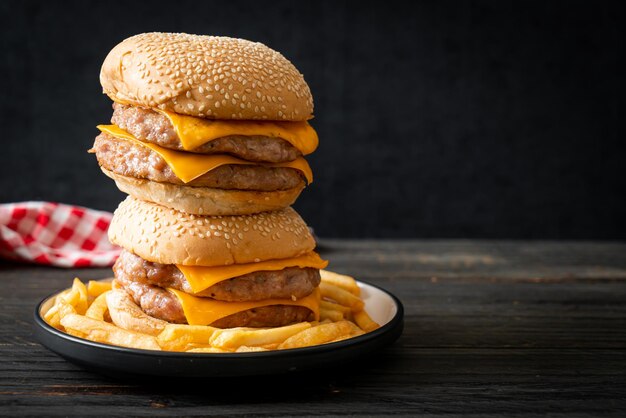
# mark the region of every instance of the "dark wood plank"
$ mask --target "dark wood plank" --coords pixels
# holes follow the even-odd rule
[[[335,270],[344,271],[391,290],[403,300],[406,310],[406,331],[396,344],[367,362],[315,374],[196,382],[174,381],[117,381],[87,372],[51,354],[32,339],[30,318],[35,303],[47,294],[69,285],[74,274],[84,279],[107,277],[111,271],[104,269],[72,271],[6,264],[1,267],[0,320],[0,414],[9,416],[30,415],[192,415],[201,414],[223,416],[256,415],[286,416],[299,415],[448,415],[537,416],[546,414],[576,416],[624,416],[626,407],[626,245],[619,243],[556,243],[440,241],[359,241],[323,240],[322,245]]]
[[[379,280],[383,278],[394,280],[433,278],[493,279],[498,280],[510,279],[535,282],[591,279],[623,279],[626,275],[626,245],[621,243],[490,241],[469,241],[465,240],[447,241],[430,240],[420,241],[415,240],[393,241],[367,240],[351,241],[323,239],[320,244],[332,262],[333,268],[350,272],[365,280]]]

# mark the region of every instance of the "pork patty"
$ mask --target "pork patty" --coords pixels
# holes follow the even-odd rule
[[[99,164],[106,169],[120,175],[137,178],[146,179],[157,182],[176,184],[198,187],[208,187],[222,189],[230,189],[264,191],[286,190],[302,186],[305,181],[303,174],[298,170],[286,167],[268,167],[260,165],[227,165],[221,166],[189,182],[185,183],[177,177],[169,166],[159,154],[148,148],[129,141],[109,135],[102,132],[96,139],[90,152],[95,153]]]
[[[261,136],[252,136],[234,135],[215,139],[188,152],[211,154],[230,154],[249,161],[276,162],[292,161],[301,156],[301,152],[288,142],[280,138]],[[113,107],[114,111],[111,119],[112,123],[125,130],[141,141],[152,143],[167,148],[177,150],[184,150],[177,134],[168,117],[156,111],[150,109],[114,103]]]
[[[246,301],[255,301],[272,298],[300,299],[310,294],[320,283],[319,269],[309,268],[289,267],[282,270],[274,271],[258,271],[233,278],[216,284],[195,295],[225,301],[237,302]],[[129,251],[123,250],[113,267],[114,275],[125,280],[162,287],[170,287],[188,293],[193,293],[191,287],[182,272],[173,264],[160,264],[147,261]]]
[[[209,325],[220,328],[247,327],[276,327],[298,322],[313,320],[315,314],[309,309],[301,306],[283,305],[275,305],[256,308],[230,315]],[[116,278],[119,282],[143,311],[150,316],[172,323],[187,323],[181,304],[177,297],[163,288],[138,282],[129,281],[122,278]]]

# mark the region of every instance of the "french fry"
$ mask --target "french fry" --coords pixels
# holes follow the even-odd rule
[[[252,346],[247,346],[243,345],[238,347],[238,348],[234,351],[238,353],[245,352],[255,352],[270,351],[267,349],[262,347]]]
[[[298,323],[282,327],[263,329],[245,329],[237,328],[217,330],[211,337],[210,341],[210,345],[222,348],[236,348],[240,346],[259,346],[276,343],[281,343],[291,336],[311,327],[310,323],[306,322]]]
[[[67,330],[71,332],[75,332],[87,339],[97,342],[133,348],[151,350],[161,350],[155,337],[130,331],[125,330],[111,324],[76,314],[69,314],[61,318],[61,325]]]
[[[320,308],[324,308],[325,309],[338,311],[340,312],[345,316],[349,315],[351,313],[351,309],[350,308],[331,301],[321,300],[320,303]]]
[[[331,343],[343,341],[354,337],[356,335],[350,334],[345,334],[347,335],[343,335],[335,339],[328,342],[329,343]]]
[[[81,297],[80,293],[77,289],[73,288],[69,288],[67,292],[58,298],[57,299],[56,303],[57,305],[60,300],[63,300],[73,306],[77,306],[80,301]]]
[[[64,329],[64,333],[65,332],[73,336],[75,336],[81,338],[86,339],[86,334],[82,332],[77,331],[72,329]]]
[[[84,315],[88,307],[88,301],[87,290],[84,284],[77,278],[75,278],[72,287],[72,291],[78,292],[79,297],[75,304],[73,302],[72,304],[76,310],[79,315]]]
[[[269,350],[276,350],[280,344],[281,343],[275,343],[271,344],[267,344],[259,346],[260,347]]]
[[[60,327],[60,318],[58,314],[58,310],[57,301],[59,297],[57,295],[57,298],[55,298],[55,303],[48,310],[43,316],[45,321],[50,325],[56,328]]]
[[[187,351],[192,348],[204,348],[198,345],[204,344],[209,345],[209,341],[216,328],[208,326],[194,325],[168,324],[157,337],[157,341],[164,350],[175,351]]]
[[[58,312],[61,323],[63,319],[63,318],[69,315],[73,315],[77,314],[77,311],[73,305],[68,302],[63,298],[61,298],[58,302],[57,307],[58,305]]]
[[[66,297],[72,290],[72,288],[68,288],[61,292],[57,295],[57,298],[62,297]]]
[[[343,313],[337,310],[326,309],[321,307],[320,307],[319,311],[320,315],[320,320],[330,319],[331,321],[336,322],[340,321],[344,319],[344,317]]]
[[[372,331],[380,327],[380,325],[374,321],[370,317],[365,310],[361,310],[361,311],[353,313],[356,324],[360,327],[363,331],[368,332]]]
[[[87,294],[92,297],[96,298],[102,294],[112,289],[112,285],[111,282],[98,281],[90,280],[87,285]]]
[[[54,304],[46,313],[44,316],[44,320],[50,325],[55,328],[59,328],[60,326],[60,317],[58,314],[58,307]]]
[[[321,279],[323,283],[331,284],[335,286],[339,287],[351,293],[356,296],[360,296],[360,289],[355,279],[349,276],[340,274],[330,271],[321,269],[320,271]]]
[[[208,347],[206,348],[193,348],[185,351],[185,352],[196,353],[229,353],[233,351],[231,349],[231,351],[218,348],[214,347]]]
[[[70,291],[70,289],[67,289],[55,295],[52,306],[44,313],[43,318],[51,325],[57,327],[52,322],[55,317],[57,321],[59,320],[58,313],[58,309],[57,302],[59,299]]]
[[[44,318],[47,320],[48,317],[56,314],[58,317],[58,307],[57,305],[60,298],[65,297],[73,290],[71,288],[65,290],[61,292],[55,296],[53,306],[45,313]]]
[[[361,335],[365,333],[358,325],[351,321],[348,321],[348,322],[352,328],[351,336],[356,336]]]
[[[329,323],[310,328],[305,330],[286,339],[277,349],[284,349],[297,348],[315,345],[322,344],[332,341],[345,335],[350,335],[353,329],[353,328],[349,321],[341,321],[339,322]]]
[[[212,348],[211,344],[205,343],[188,343],[185,348],[184,350],[169,350],[172,351],[188,351],[194,349],[201,348],[205,349],[208,348]],[[157,340],[158,342],[158,338],[157,336]],[[163,345],[162,348],[163,350]]]
[[[337,302],[342,305],[349,307],[353,312],[362,310],[364,306],[363,301],[358,297],[344,289],[334,285],[323,282],[320,285],[321,293],[323,297],[331,299]]]
[[[95,299],[90,305],[85,313],[85,316],[94,319],[100,320],[104,320],[104,314],[108,311],[108,307],[106,297],[108,291],[98,295]]]
[[[60,323],[59,306],[61,300],[67,301],[74,306],[78,301],[80,297],[78,291],[71,288],[67,289],[60,293],[55,297],[53,306],[44,314],[44,319],[51,325],[56,328],[61,327]]]
[[[73,306],[68,303],[62,298],[57,298],[55,304],[45,313],[44,318],[47,323],[58,329],[62,329],[61,322],[62,314],[64,315],[68,313],[77,313]],[[60,310],[61,306],[63,308],[62,313]]]

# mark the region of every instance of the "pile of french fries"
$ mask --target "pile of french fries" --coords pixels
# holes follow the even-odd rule
[[[112,320],[107,303],[107,295],[113,291],[111,281],[89,281],[87,285],[75,278],[72,287],[58,294],[52,306],[44,315],[44,319],[52,326],[71,335],[97,342],[139,349],[207,353],[252,352],[306,347],[340,341],[375,330],[379,325],[371,319],[364,309],[364,303],[360,297],[360,290],[354,278],[321,269],[321,285],[320,321],[303,322],[281,327],[269,328],[239,328],[221,329],[208,326],[167,324],[150,335],[123,328]]]

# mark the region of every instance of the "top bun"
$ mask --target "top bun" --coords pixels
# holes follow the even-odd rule
[[[148,261],[164,264],[172,264],[212,266],[250,263],[268,260],[296,257],[313,250],[315,246],[315,242],[302,218],[290,207],[282,210],[241,216],[197,216],[176,211],[160,205],[128,197],[116,209],[108,232],[110,241]]]
[[[111,50],[101,67],[100,80],[104,91],[112,100],[133,105],[160,109],[197,117],[216,119],[261,119],[282,121],[303,121],[312,118],[313,102],[310,90],[302,75],[284,56],[260,43],[225,37],[203,36],[178,33],[144,33],[126,39]]]

